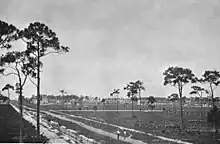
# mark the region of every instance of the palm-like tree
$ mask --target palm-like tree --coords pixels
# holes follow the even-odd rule
[[[62,89],[58,91],[64,96],[64,94],[66,94],[68,93],[64,90]]]
[[[110,93],[110,96],[115,96],[116,94],[116,98],[117,108],[117,114],[118,112],[118,96],[120,92],[120,89],[113,89],[113,92]]]
[[[125,102],[124,105],[125,110],[127,110],[128,104],[128,102]]]
[[[86,96],[84,97],[87,102],[89,100],[89,96]]]
[[[136,96],[134,96],[138,94],[138,90],[136,84],[133,82],[128,82],[130,83],[126,85],[128,86],[124,87],[124,90],[127,90],[127,95],[130,99],[131,97],[132,105],[132,117],[134,117],[133,108],[133,101],[134,101]]]
[[[103,102],[103,110],[104,112],[105,104],[106,99],[104,97],[101,101],[102,104]]]
[[[10,101],[10,89],[13,90],[14,90],[14,86],[10,85],[11,84],[7,84],[2,88],[2,92],[3,91],[7,90],[8,92],[8,97]]]
[[[191,89],[192,87],[192,91],[188,94],[194,95],[195,94],[199,96],[200,100],[201,112],[200,117],[201,115],[200,119],[202,119],[202,109],[203,105],[202,102],[203,104],[202,97],[203,93],[206,92],[204,93],[208,93],[208,91],[202,87],[198,86],[192,86]]]
[[[94,105],[93,108],[94,115],[96,118],[96,112],[98,109],[97,105]]]
[[[178,101],[179,101],[179,97],[178,94],[175,93],[171,94],[169,97],[168,95],[168,100],[172,102],[173,104],[173,114],[174,112],[175,106],[175,102]]]
[[[191,89],[192,87],[192,91],[188,94],[194,95],[195,94],[199,96],[200,100],[200,105],[202,109],[202,104],[203,100],[202,102],[202,96],[204,92],[208,93],[209,92],[205,89],[201,87],[197,86],[192,86]]]
[[[64,97],[66,93],[67,94],[68,93],[64,90],[62,89],[58,91],[62,94],[64,107],[65,107]],[[66,106],[66,108],[67,108],[67,107]]]
[[[153,110],[155,106],[156,100],[153,96],[149,96],[148,100],[148,104],[151,109],[152,110]]]
[[[93,100],[97,102],[98,101],[98,97],[95,97]]]
[[[138,79],[135,83],[135,85],[137,89],[139,94],[140,106],[140,112],[141,110],[141,105],[142,107],[141,102],[141,90],[144,90],[145,92],[145,88],[143,82],[139,80]]]

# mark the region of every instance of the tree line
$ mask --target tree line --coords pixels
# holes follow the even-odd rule
[[[184,129],[183,112],[183,104],[185,103],[186,99],[186,98],[183,94],[183,89],[186,85],[190,83],[194,85],[192,86],[191,87],[192,91],[188,94],[194,95],[198,95],[200,97],[201,103],[201,108],[202,106],[202,97],[204,93],[208,94],[208,96],[211,100],[212,104],[212,111],[216,111],[217,112],[215,103],[217,100],[214,96],[214,91],[220,83],[220,72],[215,70],[211,71],[212,70],[206,70],[203,74],[201,78],[197,77],[192,71],[191,69],[177,66],[173,67],[170,67],[166,69],[163,73],[164,78],[163,82],[164,86],[168,85],[176,87],[177,91],[178,94],[173,94],[169,96],[168,97],[169,100],[174,101],[179,101],[180,103],[180,130]],[[132,105],[132,116],[134,116],[133,111],[133,101],[139,97],[140,103],[140,112],[142,107],[141,98],[141,91],[146,89],[145,88],[142,81],[139,80],[135,82],[129,82],[123,89],[127,91],[127,95],[130,99],[131,97]],[[116,95],[118,99],[119,90],[121,89],[113,89],[113,93],[112,91],[109,96]],[[156,102],[155,98],[152,96],[150,96],[148,102],[151,105]],[[212,119],[216,120],[218,116],[214,114]],[[206,85],[207,89],[201,86],[198,85],[202,85],[200,84]],[[216,129],[216,125],[214,122],[212,127]],[[117,103],[117,111],[118,109],[118,101]]]

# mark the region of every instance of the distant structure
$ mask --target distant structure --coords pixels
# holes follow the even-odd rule
[[[40,105],[41,104],[47,104],[48,102],[49,101],[47,96],[45,95],[41,95]],[[33,95],[32,96],[31,101],[33,104],[37,104],[37,96]]]

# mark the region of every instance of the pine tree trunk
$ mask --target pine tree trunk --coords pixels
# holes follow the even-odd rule
[[[40,137],[40,57],[39,52],[38,50],[37,65],[37,136]]]
[[[133,98],[132,101],[132,117],[134,117],[133,106]]]
[[[8,88],[8,97],[10,100],[10,95],[9,90]]]
[[[20,83],[20,87],[19,90],[20,88],[19,96],[20,106],[19,104],[20,108],[20,131],[19,142],[22,143],[23,129],[23,113],[22,100],[22,88]]]
[[[104,110],[104,102],[103,104],[103,112]]]
[[[180,104],[180,129],[183,130],[183,123],[184,125],[183,120],[183,111],[182,98],[182,88],[179,88]]]
[[[212,104],[213,109],[215,105],[214,101],[214,97],[213,93],[212,84],[210,83],[211,94]]]
[[[118,93],[117,95],[117,114],[118,112]]]
[[[200,120],[202,120],[202,107],[203,107],[202,102],[202,93],[200,97],[201,107],[201,115]],[[202,121],[200,123],[200,129],[202,126]]]
[[[139,90],[139,94],[140,102],[140,112],[141,110],[141,90]]]
[[[214,97],[212,85],[210,82],[211,95],[212,103],[212,108],[214,109],[215,106]],[[216,127],[215,116],[213,118],[213,124],[212,127],[213,125],[213,130],[216,130]]]

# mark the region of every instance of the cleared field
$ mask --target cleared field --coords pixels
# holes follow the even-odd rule
[[[109,136],[106,136],[95,133],[97,132],[92,132],[86,129],[81,126],[71,122],[69,121],[59,119],[61,118],[56,118],[52,116],[47,115],[47,114],[43,112],[41,112],[45,114],[43,114],[43,118],[49,119],[57,122],[61,125],[63,125],[67,127],[68,129],[72,129],[76,131],[77,131],[77,135],[82,134],[82,135],[86,135],[87,137],[95,139],[95,140],[100,142],[102,144],[123,144],[127,143],[120,140],[113,139]],[[115,133],[117,129],[118,128],[110,126],[102,127],[104,125],[100,124],[96,123],[97,122],[92,122],[84,120],[78,119],[77,118],[75,119],[71,117],[65,116],[61,114],[62,117],[70,118],[68,119],[76,120],[85,124],[90,125],[95,128],[97,128],[108,132]],[[149,137],[144,137],[146,138],[145,141],[149,142],[149,140],[151,140],[156,139],[151,136],[147,136]],[[129,137],[131,135],[130,134],[125,137]],[[123,139],[123,135],[121,135],[121,139]],[[134,135],[136,135],[132,133],[132,137]],[[168,143],[167,141],[166,143],[162,143],[164,144]],[[33,111],[35,112],[35,110],[30,110]],[[116,139],[116,134],[115,137]]]
[[[116,105],[110,104],[105,106],[105,109],[109,111],[96,111],[97,112],[91,111],[71,111],[71,109],[68,111],[64,111],[63,106],[59,105],[41,106],[42,109],[49,110],[56,110],[57,114],[61,112],[66,114],[82,116],[91,119],[101,121],[111,124],[118,125],[138,130],[145,132],[154,133],[161,136],[165,136],[171,138],[182,140],[195,143],[209,143],[216,144],[220,142],[216,139],[220,139],[220,135],[216,135],[209,132],[200,132],[197,130],[210,130],[211,127],[209,125],[206,121],[206,114],[210,108],[188,107],[184,107],[184,113],[185,125],[188,130],[190,129],[190,132],[181,132],[178,130],[180,117],[179,111],[175,108],[176,113],[168,112],[147,112],[139,111],[139,105],[135,105],[135,109],[134,114],[137,117],[132,117],[132,112],[130,111],[121,111],[120,110],[118,114],[115,110]],[[90,125],[105,129],[111,132],[116,131],[115,127],[101,125],[81,119],[76,119]],[[141,140],[142,139],[148,139],[146,135],[134,134],[132,138]],[[173,105],[168,105],[164,108],[172,110],[173,109]],[[118,107],[123,110],[123,106],[121,103]],[[102,108],[102,105],[99,105],[99,108]],[[196,121],[201,119],[204,121]],[[189,120],[196,120],[194,122]],[[62,111],[57,111],[61,109]],[[110,112],[109,110],[114,110]],[[131,105],[128,106],[131,107]]]
[[[211,135],[207,132],[205,133],[199,132],[195,132],[181,133],[178,131],[179,121],[179,116],[178,114],[172,115],[174,114],[167,114],[154,112],[148,113],[139,112],[135,112],[135,118],[131,117],[131,113],[129,112],[119,112],[119,115],[115,112],[96,112],[95,117],[95,119],[94,117],[94,113],[90,112],[64,112],[73,115],[80,115],[87,118],[100,120],[105,121],[106,123],[118,125],[138,130],[145,132],[159,134],[157,135],[165,136],[170,138],[174,138],[191,142],[197,143],[200,141],[205,142],[218,143],[216,140],[217,138]],[[199,118],[195,115],[185,117],[185,125],[187,128],[202,129],[210,129],[210,126],[205,122],[207,121],[199,122],[191,122],[186,120],[197,119]],[[138,136],[134,135],[133,138],[139,139],[141,137],[140,135]],[[142,138],[147,137],[142,135]],[[220,138],[219,134],[217,137]],[[166,125],[165,123],[166,120]]]

